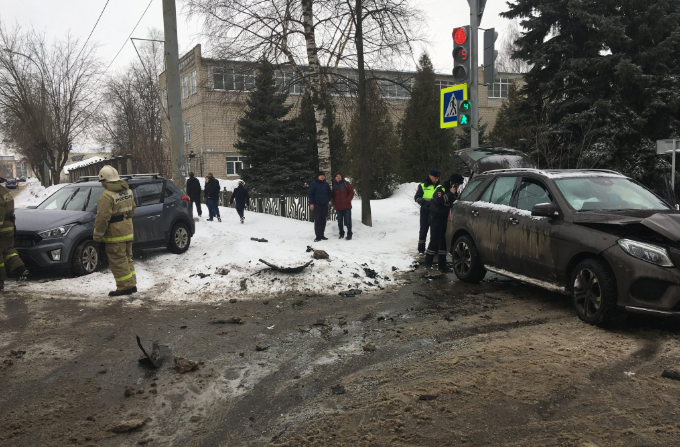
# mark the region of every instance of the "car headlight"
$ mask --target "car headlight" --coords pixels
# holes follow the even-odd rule
[[[650,263],[664,267],[674,267],[674,265],[670,258],[666,248],[655,245],[627,239],[620,239],[618,242],[619,246],[627,253],[632,256]]]
[[[65,225],[49,230],[37,233],[43,239],[57,238],[66,236],[69,232],[76,224],[71,224],[69,225]]]

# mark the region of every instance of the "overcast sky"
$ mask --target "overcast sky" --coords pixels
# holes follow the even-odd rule
[[[23,28],[33,27],[51,37],[62,37],[69,31],[85,41],[107,0],[0,0],[0,19],[5,27],[11,27],[17,24]],[[90,40],[99,44],[98,54],[106,66],[112,61],[119,49],[124,47],[109,71],[120,69],[136,57],[133,47],[127,39],[149,3],[149,0],[110,0]],[[425,11],[427,18],[424,28],[429,45],[425,47],[433,61],[437,73],[449,73],[452,69],[452,44],[451,31],[454,26],[469,24],[469,8],[467,0],[416,0],[418,5]],[[209,51],[209,45],[198,36],[199,29],[198,22],[188,22],[181,10],[181,0],[178,0],[178,34],[181,54],[200,42],[203,46],[204,52]],[[499,17],[499,13],[507,9],[506,0],[488,0],[481,27],[495,27],[500,35],[498,42],[503,38],[503,33],[507,26],[507,21]],[[151,4],[133,35],[141,38],[146,37],[147,29],[153,27],[163,30],[162,0],[151,0]],[[480,45],[482,40],[480,32]]]

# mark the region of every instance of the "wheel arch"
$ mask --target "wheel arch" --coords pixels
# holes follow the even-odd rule
[[[574,271],[577,265],[583,261],[588,259],[592,259],[599,260],[605,263],[613,273],[611,266],[607,260],[600,254],[591,252],[582,252],[573,256],[567,265],[565,273],[566,283],[566,290],[569,294],[572,289],[572,284],[571,278]]]
[[[175,226],[179,223],[183,223],[188,226],[190,233],[190,237],[193,237],[195,232],[195,227],[191,224],[193,223],[188,217],[184,216],[176,216],[171,223],[168,230],[165,234],[165,239],[167,243]]]
[[[460,229],[456,231],[455,231],[453,235],[452,234],[450,254],[451,253],[452,253],[454,248],[454,244],[457,239],[462,236],[467,236],[471,238],[474,244],[478,247],[477,241],[476,240],[469,231],[468,231],[464,229]]]

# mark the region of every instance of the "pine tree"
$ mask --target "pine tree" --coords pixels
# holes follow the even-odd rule
[[[401,165],[400,176],[402,181],[419,181],[426,177],[429,170],[435,167],[447,173],[453,169],[451,154],[453,150],[454,131],[449,129],[441,129],[439,122],[440,92],[435,83],[435,75],[433,66],[426,52],[421,56],[411,95],[402,120],[399,125]]]
[[[388,197],[392,194],[397,185],[397,171],[399,164],[399,142],[395,132],[394,126],[390,120],[388,108],[375,81],[368,81],[366,90],[368,126],[367,146],[370,152],[370,167],[373,173],[373,190],[370,197],[380,199]],[[356,110],[352,118],[349,131],[349,142],[347,150],[347,168],[349,176],[353,179],[353,184],[355,188],[362,197],[366,197],[366,191],[363,191],[360,177],[361,167],[359,162],[361,150],[359,139],[359,121],[358,110]]]
[[[516,56],[534,65],[526,75],[518,109],[531,128],[528,137],[540,143],[534,146],[536,159],[550,167],[573,168],[611,167],[653,184],[662,161],[654,152],[654,140],[680,135],[680,78],[677,73],[680,62],[680,2],[676,0],[590,0],[575,2],[571,0],[513,0],[504,16],[513,19],[519,18],[526,32],[517,40]]]
[[[306,192],[306,186],[313,177],[313,169],[307,145],[302,137],[302,123],[296,119],[284,119],[292,107],[285,104],[288,94],[276,88],[274,69],[270,63],[264,61],[259,64],[255,80],[255,87],[246,100],[247,110],[238,122],[238,141],[235,146],[243,156],[247,157],[250,167],[241,171],[241,176],[253,192],[269,194],[300,194]]]

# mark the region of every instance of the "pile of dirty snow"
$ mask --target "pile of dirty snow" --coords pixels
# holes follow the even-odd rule
[[[134,297],[167,301],[215,301],[236,298],[258,299],[286,293],[334,294],[351,289],[374,291],[396,284],[395,274],[411,269],[417,242],[420,211],[412,199],[418,184],[402,184],[391,198],[372,201],[373,227],[367,227],[360,223],[361,199],[353,200],[353,240],[338,239],[337,222],[329,222],[326,228],[327,241],[314,242],[314,223],[246,211],[246,223],[241,225],[235,209],[220,207],[222,222],[206,222],[207,209],[203,208],[203,217],[196,225],[196,233],[187,252],[176,256],[163,249],[144,252],[135,262],[139,293]],[[60,278],[47,282],[28,281],[22,284],[7,283],[9,289],[43,296],[70,297],[78,299],[109,299],[105,294],[114,287],[113,278],[108,270],[79,278]],[[313,258],[307,247],[327,251],[329,260],[316,260],[300,273],[287,274],[269,270],[259,259],[284,267],[302,266]],[[268,242],[257,242],[250,238],[264,239]]]

